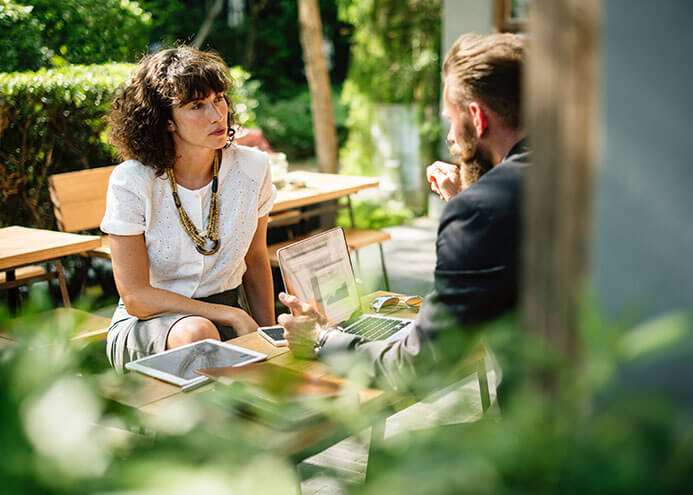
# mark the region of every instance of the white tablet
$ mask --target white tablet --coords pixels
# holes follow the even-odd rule
[[[194,387],[210,380],[210,378],[196,374],[194,370],[242,365],[259,361],[266,359],[266,355],[249,349],[211,339],[210,338],[126,363],[125,367],[173,384],[180,386],[185,390]]]

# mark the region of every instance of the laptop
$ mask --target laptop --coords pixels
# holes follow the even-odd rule
[[[277,255],[284,284],[287,292],[310,304],[327,317],[331,324],[348,333],[356,334],[369,341],[376,340],[394,341],[404,338],[412,328],[413,320],[382,315],[367,315],[363,313],[344,232],[340,226],[310,237],[279,249]]]

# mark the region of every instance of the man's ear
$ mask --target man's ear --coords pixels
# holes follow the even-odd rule
[[[488,127],[488,121],[486,113],[480,104],[476,101],[472,101],[468,106],[470,112],[472,116],[472,122],[478,138],[482,137],[486,131]]]

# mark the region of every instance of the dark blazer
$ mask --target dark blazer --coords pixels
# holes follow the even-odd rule
[[[437,257],[434,280],[434,291],[424,300],[412,331],[404,340],[392,343],[376,342],[364,343],[359,337],[345,333],[331,336],[327,343],[319,352],[320,357],[345,349],[356,349],[370,361],[372,375],[382,374],[386,378],[407,368],[415,370],[414,360],[426,346],[434,358],[442,353],[426,343],[440,339],[447,332],[457,333],[472,330],[476,325],[490,321],[514,307],[518,297],[518,274],[520,261],[522,181],[529,153],[525,139],[517,143],[500,163],[484,175],[474,184],[451,199],[442,214],[436,243]]]

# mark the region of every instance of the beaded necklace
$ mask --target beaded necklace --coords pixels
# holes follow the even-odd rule
[[[207,229],[203,232],[199,232],[183,208],[177,190],[177,186],[172,168],[167,168],[167,173],[174,201],[181,223],[189,236],[195,245],[197,251],[204,255],[211,255],[217,252],[219,248],[218,221],[219,213],[219,208],[217,196],[218,184],[219,158],[219,152],[217,152],[214,159],[213,168],[212,191]],[[214,242],[210,249],[204,249],[208,241]]]

